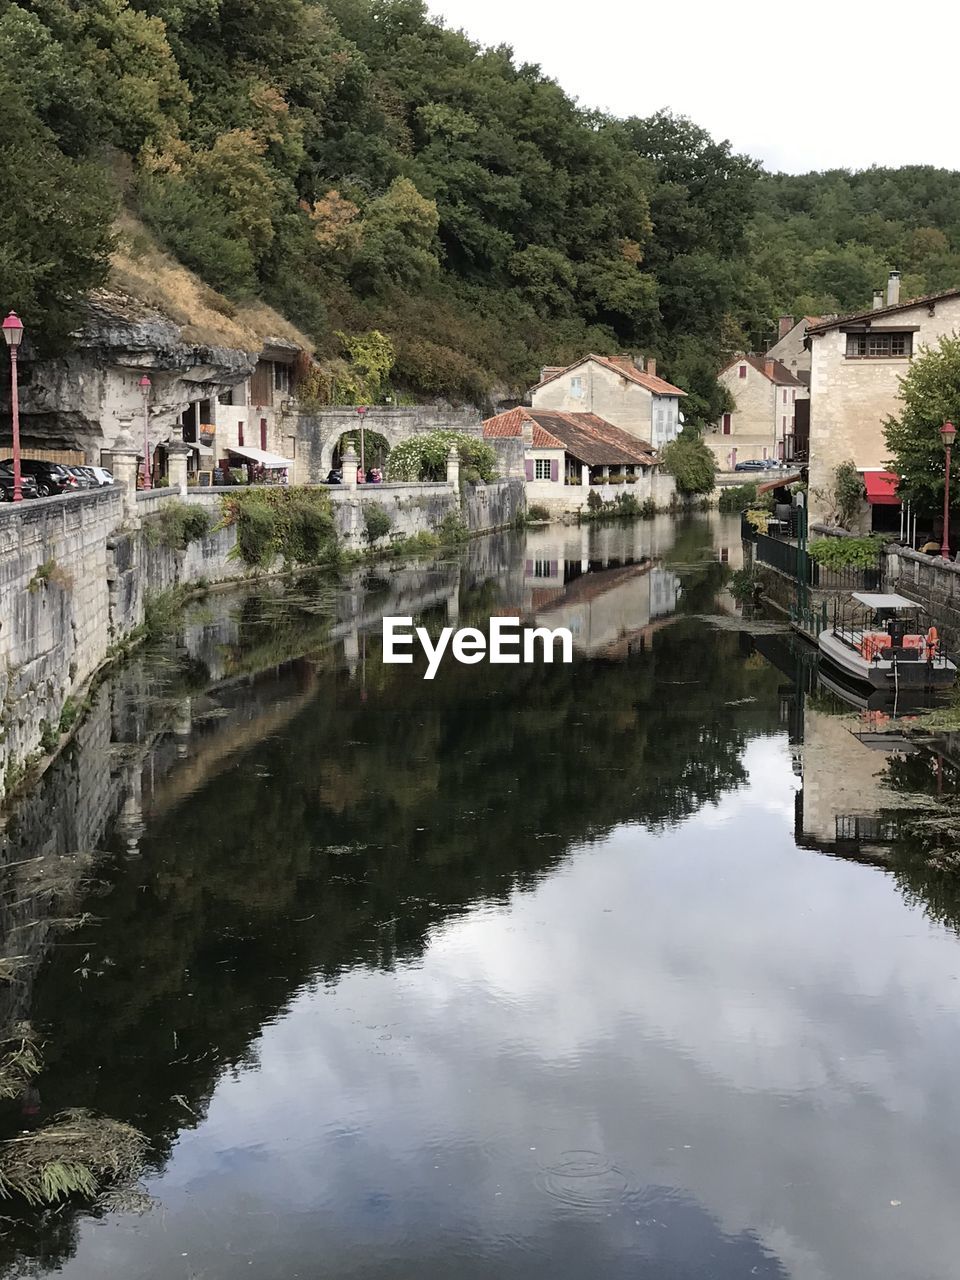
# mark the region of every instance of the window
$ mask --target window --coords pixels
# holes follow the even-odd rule
[[[581,376],[575,376],[571,378],[570,385],[570,391],[572,396],[579,398],[581,398],[583,394],[583,384]]]
[[[274,389],[284,394],[288,394],[290,385],[290,370],[288,365],[274,362]]]
[[[912,333],[874,332],[870,333],[847,333],[846,354],[848,358],[908,358],[912,356]]]
[[[535,459],[535,480],[551,480],[551,465],[550,460],[542,459]]]
[[[787,422],[787,418],[784,414],[782,417],[782,429],[784,433],[786,432]]]
[[[792,393],[792,401],[795,402],[796,400],[796,393],[795,389]]]
[[[724,413],[722,421],[722,434],[727,435],[731,434],[731,413]]]
[[[551,562],[547,560],[536,560],[533,567],[534,573],[534,577],[541,578],[549,578],[552,576],[551,569]]]
[[[744,364],[739,366],[739,375],[740,379],[745,379],[747,376],[747,366]]]
[[[782,401],[785,405],[787,403],[788,395],[786,388],[782,393]]]
[[[244,424],[242,420],[238,422],[238,447],[244,447]]]

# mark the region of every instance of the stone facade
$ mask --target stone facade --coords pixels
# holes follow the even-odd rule
[[[787,316],[780,319],[780,334],[777,341],[766,351],[766,358],[778,361],[794,376],[808,385],[811,365],[811,354],[805,340],[808,326],[827,317],[803,317],[798,321],[794,322],[792,317]]]
[[[960,564],[917,552],[909,548],[891,544],[886,548],[884,568],[884,584],[887,589],[893,590],[917,602],[930,613],[952,655],[960,649]]]
[[[657,394],[632,379],[628,371],[604,361],[589,357],[533,389],[530,402],[532,408],[577,413],[593,413],[615,426],[659,448],[677,437],[679,430],[680,394]]]
[[[900,409],[900,381],[910,367],[911,356],[870,358],[847,356],[847,332],[838,324],[811,334],[810,510],[812,519],[825,519],[831,514],[834,471],[840,463],[851,460],[858,469],[885,469],[889,454],[883,435],[883,422]],[[850,318],[846,323],[868,327],[875,333],[908,332],[913,354],[923,347],[936,347],[942,337],[960,331],[960,296],[945,295],[912,305],[906,304]]]
[[[335,406],[313,410],[299,409],[291,426],[295,439],[292,453],[285,455],[295,458],[294,482],[299,484],[324,483],[333,464],[334,454],[343,435],[348,433],[359,434],[360,421],[355,406]],[[377,405],[370,406],[364,418],[364,430],[382,435],[391,447],[415,435],[429,433],[436,430],[452,430],[477,436],[482,434],[482,423],[480,411],[471,407],[457,409],[440,405],[424,405],[397,407]]]
[[[737,462],[753,459],[778,459],[783,456],[785,436],[792,434],[796,401],[808,398],[809,392],[793,375],[774,361],[756,357],[740,357],[718,375],[718,380],[731,394],[735,402],[735,409],[724,416],[704,438],[710,448],[721,471],[732,471]]]

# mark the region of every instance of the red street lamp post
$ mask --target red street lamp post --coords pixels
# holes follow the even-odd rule
[[[20,437],[17,360],[19,347],[22,339],[24,326],[16,313],[11,311],[2,323],[3,335],[10,353],[11,378],[11,404],[13,447],[13,477],[14,481],[12,499],[15,503],[22,501],[22,483],[20,449]]]
[[[941,555],[945,558],[949,558],[950,553],[949,538],[951,449],[958,430],[952,422],[948,421],[939,429],[946,455],[945,472],[944,519]]]
[[[367,406],[359,406],[356,411],[360,419],[360,468],[364,478],[366,477],[365,458],[365,449],[364,426],[365,417],[369,410]]]
[[[150,379],[145,373],[138,382],[143,399],[144,454],[143,471],[143,489],[148,490],[152,488],[149,448],[149,397],[152,384]]]

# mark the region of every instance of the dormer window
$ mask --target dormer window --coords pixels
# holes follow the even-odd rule
[[[910,358],[912,354],[912,332],[875,331],[863,333],[847,333],[846,357],[851,358]]]
[[[579,398],[583,396],[583,382],[581,376],[572,376],[570,382],[570,392],[572,396]]]
[[[739,378],[744,380],[747,376],[747,365],[743,364],[739,366]]]

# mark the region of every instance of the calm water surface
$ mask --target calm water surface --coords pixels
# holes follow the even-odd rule
[[[2,1274],[102,1278],[442,1280],[449,1277],[938,1280],[958,1274],[960,1168],[960,947],[951,879],[916,866],[896,832],[903,784],[951,788],[956,772],[948,749],[901,759],[854,733],[790,636],[774,626],[740,629],[725,584],[741,555],[737,522],[716,517],[597,530],[550,530],[471,544],[458,559],[271,588],[261,597],[215,596],[198,608],[177,640],[154,647],[104,687],[77,743],[12,818],[3,854],[6,941],[29,961],[3,995],[5,1017],[29,1016],[47,1038],[43,1112],[83,1105],[137,1123],[152,1142],[145,1213],[71,1210],[0,1222]],[[572,668],[443,667],[435,682],[380,662],[380,614],[409,612],[436,626],[514,612],[574,629],[579,652]],[[57,902],[24,892],[20,860],[42,853],[75,879]],[[55,920],[84,910],[96,919],[68,933]],[[77,853],[101,851],[93,870]]]

